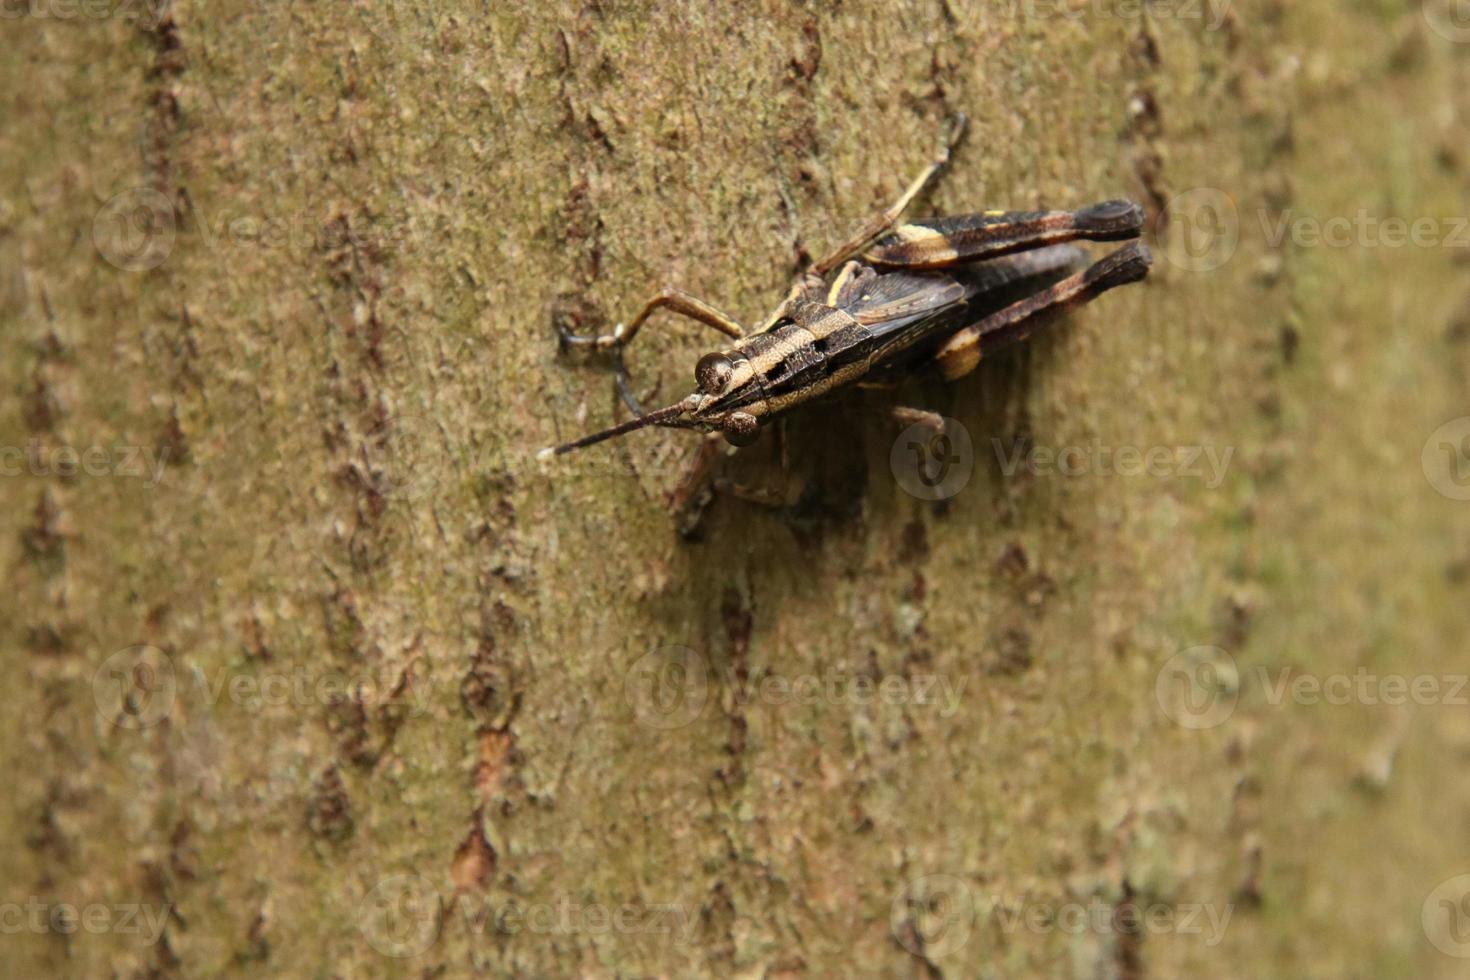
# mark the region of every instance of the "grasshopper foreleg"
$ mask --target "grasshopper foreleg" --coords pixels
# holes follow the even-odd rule
[[[709,304],[689,294],[675,288],[665,288],[649,300],[629,324],[617,324],[612,333],[596,336],[573,335],[558,324],[559,337],[564,346],[608,350],[627,346],[651,314],[663,308],[705,324],[734,339],[742,339],[745,331],[735,320]]]
[[[648,301],[628,325],[618,323],[611,334],[592,336],[573,334],[558,320],[556,326],[562,348],[576,347],[611,352],[615,355],[615,383],[622,402],[636,415],[643,415],[642,410],[631,389],[631,379],[622,353],[651,315],[659,309],[665,309],[709,326],[734,339],[744,338],[744,330],[735,320],[709,304],[678,289],[666,287]]]

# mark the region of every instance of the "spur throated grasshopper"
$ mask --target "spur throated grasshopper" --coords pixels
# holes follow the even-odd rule
[[[950,381],[973,371],[984,352],[1025,339],[1042,324],[1116,286],[1144,279],[1152,260],[1148,248],[1138,241],[1145,217],[1139,205],[1116,199],[1074,211],[992,211],[898,223],[906,208],[944,168],[964,128],[964,116],[957,116],[939,154],[891,206],[807,270],[760,326],[749,332],[727,314],[682,291],[667,288],[649,300],[632,320],[601,336],[578,336],[558,327],[563,346],[615,352],[620,390],[635,418],[539,453],[541,458],[562,454],[649,426],[688,429],[721,435],[733,446],[749,445],[772,418],[832,391],[931,363]],[[630,393],[621,353],[652,314],[663,308],[725,333],[734,343],[700,358],[694,368],[695,391],[676,403],[644,413]],[[1083,253],[1069,242],[1129,242],[1082,270]],[[897,408],[894,415],[906,421],[927,417],[942,425],[933,413]],[[996,297],[1029,294],[1004,306]]]

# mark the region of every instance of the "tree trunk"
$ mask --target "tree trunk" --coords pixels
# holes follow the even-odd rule
[[[1049,976],[1456,975],[1470,949],[1470,730],[1465,705],[1467,387],[1467,42],[1451,5],[1073,0],[701,4],[669,2],[31,3],[6,10],[0,174],[0,305],[5,371],[3,560],[12,607],[0,626],[7,676],[0,954],[12,975],[551,976]],[[600,331],[671,283],[755,323],[805,263],[891,200],[933,154],[944,119],[971,116],[953,167],[921,209],[1069,207],[1129,196],[1149,208],[1154,271],[950,386],[922,380],[812,408],[770,437],[727,464],[740,485],[780,488],[779,509],[719,493],[687,542],[663,505],[699,440],[653,430],[545,464],[534,451],[626,417],[602,361],[558,354],[552,316]],[[701,326],[661,314],[628,351],[636,392],[654,406],[685,394],[694,360],[720,339]],[[930,493],[885,411],[897,403],[956,419],[955,480]]]

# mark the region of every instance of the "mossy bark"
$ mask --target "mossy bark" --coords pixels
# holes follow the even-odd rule
[[[48,5],[38,0],[1,24],[0,293],[3,477],[5,806],[0,953],[11,975],[842,975],[1445,975],[1461,966],[1425,933],[1432,891],[1470,868],[1470,721],[1447,691],[1432,704],[1312,703],[1282,680],[1463,674],[1469,513],[1422,455],[1435,428],[1465,414],[1470,277],[1450,219],[1467,212],[1467,50],[1440,15],[1387,3],[888,3],[458,2]],[[929,209],[1062,206],[1127,195],[1150,207],[1154,273],[958,383],[867,393],[792,421],[783,471],[768,444],[738,464],[742,481],[785,480],[795,505],[778,512],[719,498],[698,542],[679,541],[661,502],[694,445],[652,432],[545,467],[533,450],[621,417],[605,370],[556,353],[550,311],[570,301],[590,325],[623,317],[668,282],[754,321],[802,264],[891,198],[931,154],[943,118],[961,109],[972,131]],[[973,475],[942,503],[914,499],[894,477],[884,408],[901,396],[958,419],[973,438]],[[649,398],[681,394],[711,334],[674,320],[651,325],[629,357]],[[1363,218],[1435,219],[1442,240],[1395,247],[1363,230]],[[1174,681],[1213,677],[1204,723],[1169,702]],[[1073,451],[1068,469],[1008,465],[1015,446]],[[1312,242],[1310,222],[1356,219],[1344,246]],[[1151,474],[1097,450],[1170,451]],[[123,928],[128,905],[160,915],[158,930]],[[1189,446],[1227,462],[1181,470]],[[107,910],[70,929],[64,905]]]

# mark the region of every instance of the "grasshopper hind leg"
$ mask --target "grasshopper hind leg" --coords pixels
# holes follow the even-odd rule
[[[1142,230],[1145,217],[1141,208],[1129,201],[1115,199],[1075,211],[993,211],[920,220],[900,225],[865,251],[862,259],[881,267],[915,269],[939,269],[1077,241],[1111,242],[1137,238]]]
[[[973,371],[980,361],[982,350],[992,350],[1027,338],[1038,329],[1058,316],[1095,298],[1110,289],[1144,279],[1153,260],[1149,248],[1140,242],[1130,242],[1084,269],[1007,306],[956,332],[939,348],[934,358],[946,380],[952,381]]]

